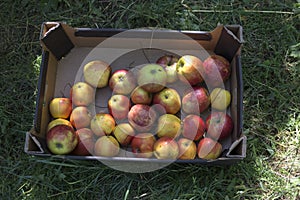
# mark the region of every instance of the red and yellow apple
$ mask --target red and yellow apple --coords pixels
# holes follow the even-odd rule
[[[178,58],[172,55],[165,55],[161,57],[155,62],[158,64],[162,66],[165,70],[167,74],[167,83],[173,83],[178,80],[178,77],[176,69]]]
[[[165,137],[161,137],[155,142],[153,147],[154,151],[154,156],[158,159],[176,159],[179,155],[179,147],[177,143],[173,138]]]
[[[96,156],[113,157],[117,155],[118,155],[119,151],[120,151],[120,147],[118,141],[112,136],[106,136],[106,135],[98,138],[95,144],[94,149],[94,155]]]
[[[121,94],[126,95],[131,93],[132,91],[136,86],[136,79],[133,73],[134,72],[129,71],[125,69],[121,69],[114,71],[109,80],[109,86],[113,91],[113,93],[117,94]]]
[[[79,141],[76,147],[72,152],[71,154],[75,155],[84,156],[92,155],[93,153],[95,142],[94,137],[94,133],[88,128],[83,128],[76,131],[77,136],[78,134]]]
[[[108,85],[108,83],[111,71],[111,68],[108,63],[105,62],[100,60],[95,60],[86,64],[83,69],[84,80],[89,84],[96,88],[102,88]]]
[[[197,153],[197,146],[194,141],[186,138],[180,138],[177,143],[178,143],[179,151],[179,156],[178,158],[183,160],[194,159],[196,157]]]
[[[206,125],[204,121],[200,116],[192,114],[190,114],[185,117],[182,122],[182,136],[191,140],[197,141],[201,139],[204,134],[206,129]]]
[[[72,110],[72,104],[71,99],[67,98],[56,98],[52,99],[49,105],[49,109],[50,113],[51,114],[53,118],[60,118],[67,119],[69,116]]]
[[[164,89],[154,95],[153,100],[153,104],[159,104],[163,106],[166,112],[167,113],[172,114],[176,114],[181,108],[181,100],[180,96],[176,90],[171,88],[164,88]]]
[[[198,114],[204,111],[209,107],[210,103],[210,99],[209,94],[206,88],[199,86],[194,86],[193,89],[183,96],[182,101],[182,108],[185,113],[190,114]]]
[[[210,138],[204,137],[206,138],[201,139],[198,145],[197,150],[197,154],[199,158],[207,160],[217,159],[221,154],[222,152],[222,145],[218,142]]]
[[[67,125],[57,125],[52,128],[47,132],[46,139],[47,146],[50,151],[54,154],[62,155],[63,154],[68,154],[72,152],[74,150],[78,143],[78,137],[74,129],[71,127]]]
[[[67,125],[71,127],[72,129],[73,127],[71,123],[71,122],[65,119],[60,118],[56,118],[58,119],[55,119],[49,122],[47,128],[47,132],[52,128],[55,126],[60,125]]]
[[[85,128],[90,126],[90,124],[92,117],[91,113],[87,107],[83,106],[79,106],[74,108],[70,116],[70,121],[74,128],[75,127],[77,129]]]
[[[108,108],[109,112],[115,119],[116,120],[122,120],[126,118],[127,118],[128,113],[130,109],[131,104],[130,100],[127,96],[119,94],[115,94],[111,96],[111,97],[108,101]]]
[[[106,113],[97,113],[92,119],[90,125],[91,130],[93,131],[95,135],[99,136],[110,135],[114,129],[115,127],[115,121],[113,117],[110,114]]]
[[[206,136],[212,138],[216,140],[221,140],[226,138],[230,136],[233,130],[233,121],[230,115],[229,115],[225,112],[217,111],[219,112],[213,112],[206,118],[206,122],[207,132]]]
[[[149,92],[145,90],[141,87],[140,88],[139,86],[135,88],[132,92],[130,96],[131,100],[134,104],[144,104],[149,105],[152,101],[152,97],[153,97],[152,93]]]
[[[78,106],[87,106],[94,102],[95,96],[95,91],[93,87],[88,84],[84,82],[78,82],[74,84],[71,89],[70,95],[73,105]]]
[[[140,133],[136,135],[135,135],[131,142],[131,146],[133,154],[137,157],[142,158],[149,158],[153,156],[153,147],[156,140],[152,133]]]

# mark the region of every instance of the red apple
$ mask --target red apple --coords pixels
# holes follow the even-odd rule
[[[153,98],[153,104],[158,104],[162,105],[165,109],[166,113],[175,114],[181,109],[181,101],[180,96],[176,90],[171,88],[166,88],[164,89],[158,93],[155,94]]]
[[[203,87],[199,86],[195,86],[194,88],[193,86],[193,90],[184,95],[182,99],[182,108],[185,113],[190,114],[198,114],[204,111],[209,107],[210,103],[210,97],[208,91]]]
[[[71,95],[72,103],[76,106],[87,106],[93,102],[94,102],[95,96],[95,91],[93,87],[88,84],[84,82],[77,82],[76,85],[75,83],[71,89]]]
[[[135,131],[132,126],[128,123],[121,123],[116,126],[113,132],[113,133],[115,137],[122,146],[126,146],[130,144],[133,137],[134,137],[135,133]]]
[[[117,94],[121,94],[126,95],[131,93],[132,91],[136,86],[136,79],[133,73],[132,72],[125,69],[121,69],[114,72],[109,80],[109,86],[113,91],[113,92]]]
[[[206,118],[207,136],[216,140],[221,140],[226,138],[231,135],[231,134],[233,130],[233,121],[232,119],[227,113],[223,112],[213,112]]]
[[[111,67],[105,62],[100,60],[96,60],[90,62],[85,65],[83,70],[84,78],[86,82],[94,87],[101,88],[102,88],[108,85],[108,82],[111,71]]]
[[[203,120],[200,116],[192,114],[189,114],[191,115],[187,115],[183,120],[182,124],[182,136],[191,140],[198,141],[204,135],[206,128],[205,122]]]
[[[189,83],[192,86],[202,82],[203,80],[202,76],[203,72],[203,68],[202,61],[198,58],[194,56],[190,55],[183,55],[178,61],[176,67],[177,72],[179,80],[180,80],[185,83]]]
[[[178,158],[183,160],[194,159],[196,157],[197,151],[197,147],[194,141],[186,138],[180,138],[177,143],[178,143],[179,151],[179,156]]]
[[[67,125],[71,127],[72,129],[73,127],[71,123],[71,122],[65,119],[60,118],[56,118],[58,119],[55,119],[49,122],[47,128],[47,132],[52,128],[55,126],[60,125]]]
[[[118,155],[119,151],[120,151],[120,147],[118,141],[112,136],[100,136],[102,137],[98,138],[95,144],[94,149],[94,155],[99,156],[109,157],[113,157],[117,155]]]
[[[158,120],[157,128],[156,133],[158,137],[163,137],[176,138],[180,135],[181,131],[181,120],[176,116],[172,114],[165,114],[161,116],[160,116]]]
[[[161,57],[155,62],[158,64],[162,66],[165,70],[167,74],[167,83],[173,83],[178,80],[178,78],[176,68],[177,62],[178,60],[179,59],[172,55],[165,55]]]
[[[127,96],[119,94],[114,94],[116,95],[112,95],[108,102],[108,108],[111,115],[117,120],[121,120],[127,118],[128,113],[131,105],[130,100]]]
[[[231,69],[229,61],[223,57],[219,55],[211,55],[203,62],[203,66],[204,70],[205,78],[206,83],[209,87],[214,88],[223,84],[223,82],[227,80],[230,76],[231,72]]]
[[[136,157],[143,158],[148,158],[152,157],[153,153],[153,147],[156,140],[154,136],[150,133],[140,133],[136,135],[135,135],[131,142],[132,151]]]
[[[148,92],[141,87],[136,87],[132,92],[130,97],[132,102],[135,104],[144,104],[149,105],[152,101],[152,95],[153,97],[152,93]]]
[[[74,129],[67,125],[57,125],[49,130],[47,133],[46,137],[46,141],[48,149],[54,154],[68,154],[74,150],[78,143],[78,137]]]
[[[49,109],[51,114],[53,118],[60,118],[67,119],[69,116],[72,110],[72,104],[71,99],[67,98],[55,98],[53,99],[52,99],[49,105]]]
[[[131,125],[138,131],[142,132],[146,132],[150,130],[152,127],[157,118],[157,114],[155,110],[149,106],[147,105],[139,104],[135,104],[137,105],[132,106],[128,114],[128,120]]]
[[[76,131],[77,135],[78,135],[79,141],[75,149],[73,150],[71,154],[83,156],[87,156],[93,154],[94,145],[95,145],[94,137],[94,133],[88,128],[83,128]]]
[[[91,121],[90,126],[91,130],[93,131],[95,135],[100,136],[108,135],[111,134],[115,127],[115,121],[113,117],[109,114],[105,113],[99,113],[95,115]]]
[[[177,143],[173,138],[165,137],[160,137],[155,143],[153,148],[154,150],[154,154],[157,159],[176,159],[179,155],[179,148]]]
[[[206,138],[201,139],[198,145],[197,150],[198,157],[202,159],[210,160],[218,158],[221,155],[222,151],[222,145],[216,141],[210,138]]]
[[[158,92],[164,88],[167,82],[167,76],[166,72],[163,67],[157,64],[146,64],[140,69],[139,70],[137,74],[137,81],[139,86],[141,87],[145,90],[151,93]]]
[[[90,124],[92,117],[91,113],[87,107],[83,106],[79,106],[74,108],[70,116],[70,121],[74,128],[75,127],[77,129],[85,128],[90,126]]]

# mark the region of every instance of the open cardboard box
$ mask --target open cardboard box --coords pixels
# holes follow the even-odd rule
[[[38,92],[34,125],[32,129],[26,133],[25,152],[32,155],[41,156],[53,156],[46,147],[45,138],[47,125],[51,119],[48,108],[51,98],[64,96],[69,97],[69,92],[71,85],[75,82],[83,80],[82,71],[83,66],[89,61],[96,59],[104,60],[111,65],[113,71],[126,66],[130,68],[143,64],[156,61],[159,57],[167,53],[171,54],[180,55],[189,54],[204,58],[208,55],[207,52],[212,52],[223,56],[231,62],[232,72],[230,80],[226,81],[225,87],[231,91],[232,101],[230,106],[227,112],[231,115],[234,122],[234,129],[230,138],[222,142],[223,150],[221,157],[215,160],[208,161],[197,158],[193,160],[177,160],[174,162],[185,163],[194,163],[218,165],[232,164],[245,158],[246,154],[246,137],[242,132],[242,123],[243,111],[242,98],[243,92],[241,58],[241,46],[243,41],[242,34],[242,27],[238,25],[218,26],[211,32],[193,31],[182,31],[139,29],[134,30],[112,29],[73,28],[63,23],[53,22],[47,22],[42,25],[40,40],[43,48],[42,55],[42,62],[40,68],[40,75],[38,85]],[[70,159],[98,160],[122,164],[135,162],[136,163],[149,165],[151,163],[165,163],[170,161],[152,158],[148,159],[144,158],[136,158],[129,154],[123,154],[113,158],[90,156],[79,156],[69,155],[59,156],[55,155],[55,157]],[[103,112],[107,112],[107,101],[111,94],[109,87],[97,90],[95,97],[95,108],[94,113]],[[198,48],[200,44],[203,48]]]

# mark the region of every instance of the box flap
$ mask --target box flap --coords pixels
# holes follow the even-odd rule
[[[74,48],[74,45],[66,33],[61,23],[54,22],[52,23],[44,23],[43,26],[41,36],[41,41],[44,47],[48,50],[54,55],[57,60],[59,60],[63,57],[73,48]]]
[[[243,136],[237,140],[233,142],[228,151],[226,155],[226,157],[233,158],[245,158],[246,156],[246,145],[247,137],[245,136]]]
[[[37,138],[29,132],[26,132],[26,136],[24,150],[26,153],[35,155],[36,154],[41,154],[45,153],[41,144]]]

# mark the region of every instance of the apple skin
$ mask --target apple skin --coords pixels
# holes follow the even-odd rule
[[[131,106],[130,100],[127,96],[119,94],[114,94],[116,95],[112,95],[108,102],[108,106],[109,112],[115,119],[120,120],[126,119]]]
[[[118,141],[112,136],[102,136],[97,139],[97,140],[94,147],[94,155],[96,156],[113,157],[117,155],[118,155],[119,151],[120,151],[120,147]]]
[[[176,66],[176,70],[178,75],[179,80],[180,80],[185,83],[188,83],[193,86],[199,83],[203,82],[202,73],[203,75],[203,65],[202,61],[198,58],[194,56],[190,55],[183,55],[178,61]]]
[[[76,147],[72,152],[71,154],[75,155],[84,156],[92,155],[93,154],[94,144],[95,146],[94,133],[88,128],[83,128],[76,131],[77,136],[78,134],[79,141]]]
[[[162,137],[176,138],[180,135],[181,131],[181,120],[176,116],[172,114],[165,114],[161,116],[160,116],[158,120],[157,130],[156,132],[157,136],[161,138]]]
[[[186,160],[190,159],[194,159],[196,157],[197,153],[197,146],[194,141],[186,138],[180,138],[177,143],[178,143],[179,151],[179,155],[178,159]]]
[[[121,123],[117,125],[114,130],[113,133],[118,142],[122,145],[120,146],[126,146],[130,144],[135,134],[135,131],[132,126],[128,123]]]
[[[218,111],[219,112],[213,112],[206,118],[207,136],[216,140],[222,140],[230,136],[233,130],[233,121],[231,117],[227,113]]]
[[[166,88],[164,89],[158,93],[155,94],[153,98],[153,104],[158,104],[162,105],[165,109],[166,113],[172,114],[176,114],[181,108],[181,100],[180,96],[176,90],[171,88]]]
[[[157,114],[155,110],[151,107],[147,105],[141,104],[137,104],[133,106],[132,106],[128,114],[128,120],[131,125],[138,131],[142,132],[146,132],[150,130],[152,127],[157,118]]]
[[[91,113],[87,107],[83,106],[79,106],[74,108],[70,116],[70,121],[73,127],[75,127],[77,129],[85,128],[90,126],[90,124],[92,117]]]
[[[158,92],[164,88],[167,82],[167,74],[163,67],[157,64],[146,64],[140,69],[139,70],[137,74],[137,79],[138,85],[148,92],[153,93]]]
[[[58,118],[56,119],[55,119],[49,122],[47,128],[47,132],[52,128],[58,125],[67,125],[71,127],[72,129],[73,127],[70,121],[66,120],[67,119]]]
[[[185,113],[190,114],[198,114],[204,111],[209,107],[210,103],[210,99],[209,94],[206,88],[200,86],[197,86],[193,87],[193,90],[184,95],[182,99],[182,108]]]
[[[178,76],[177,74],[176,67],[178,60],[178,58],[172,55],[165,55],[161,57],[155,62],[158,64],[162,66],[165,70],[167,74],[167,83],[173,83],[178,80]]]
[[[204,60],[203,65],[204,70],[205,78],[206,83],[209,87],[214,88],[221,85],[229,78],[231,73],[231,69],[229,61],[223,57],[219,55],[212,55],[210,56]]]
[[[131,93],[132,91],[136,86],[137,85],[135,76],[134,75],[132,72],[125,69],[121,69],[116,71],[111,75],[111,77],[109,80],[109,86],[113,91],[116,94],[121,94],[126,95]]]
[[[140,134],[135,135],[131,142],[132,152],[134,153],[135,157],[142,158],[149,158],[153,156],[153,148],[154,144],[156,141],[155,137],[151,134],[153,133],[138,133]]]
[[[111,67],[105,62],[100,60],[96,60],[88,63],[84,66],[83,72],[85,81],[89,84],[96,88],[102,88],[108,85],[109,78],[111,73]]]
[[[49,110],[53,118],[60,118],[67,119],[69,116],[72,110],[72,103],[71,99],[67,98],[56,98],[52,99],[49,105]]]
[[[197,154],[199,158],[207,160],[211,160],[216,159],[221,155],[222,151],[222,145],[218,142],[210,138],[206,138],[206,137],[202,139],[201,139],[198,145],[197,150]]]
[[[47,133],[46,138],[47,147],[53,154],[62,155],[71,153],[76,147],[78,143],[78,137],[74,129],[67,125],[57,125],[49,130]]]
[[[111,134],[115,127],[115,121],[114,119],[110,114],[106,113],[97,113],[92,119],[90,125],[91,130],[93,131],[95,135],[100,136],[108,135]]]
[[[84,82],[76,82],[72,87],[70,93],[70,95],[73,105],[78,106],[87,106],[94,102],[95,96],[95,91],[93,87],[88,84]]]
[[[148,105],[151,104],[153,96],[152,93],[148,92],[141,87],[140,88],[139,86],[135,88],[132,92],[130,96],[131,100],[134,104],[144,104]]]
[[[192,114],[190,114],[185,117],[182,122],[182,136],[191,140],[197,141],[201,139],[204,134],[206,129],[206,125],[204,121],[200,116]]]
[[[155,143],[153,148],[154,150],[153,155],[158,159],[176,159],[179,155],[179,147],[177,143],[173,138],[165,137],[160,137]]]
[[[210,94],[211,103],[211,107],[214,109],[219,110],[226,110],[226,109],[229,105],[231,101],[231,95],[229,91],[225,89],[221,88],[215,88]]]

